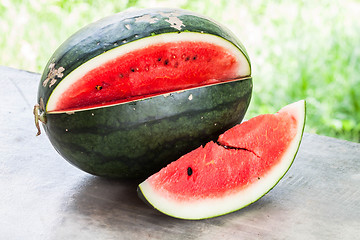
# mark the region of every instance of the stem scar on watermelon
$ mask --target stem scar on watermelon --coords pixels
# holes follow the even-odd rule
[[[256,201],[273,188],[289,169],[297,153],[302,137],[305,124],[306,109],[304,99],[284,107],[276,114],[266,114],[258,116],[235,126],[220,135],[217,142],[211,141],[181,157],[147,179],[138,186],[139,197],[161,212],[177,218],[190,219],[202,219],[220,216],[240,209]]]
[[[38,88],[37,104],[34,108],[35,124],[40,135],[40,122],[55,149],[69,162],[84,171],[99,176],[122,178],[142,178],[147,177],[191,150],[215,138],[221,133],[239,123],[243,118],[249,105],[252,93],[252,83],[250,59],[240,40],[226,27],[206,17],[189,11],[177,9],[156,9],[126,11],[110,16],[88,25],[72,35],[53,53],[44,69]]]

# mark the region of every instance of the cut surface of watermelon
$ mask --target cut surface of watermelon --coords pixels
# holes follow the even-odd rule
[[[284,107],[278,113],[260,115],[232,128],[220,135],[217,142],[210,142],[185,155],[150,177],[139,185],[138,192],[143,199],[161,212],[174,217],[188,219],[203,219],[221,215],[238,210],[256,201],[274,187],[287,171],[291,165],[297,153],[302,137],[305,121],[305,101],[302,100]]]
[[[141,39],[115,48],[96,57],[85,63],[66,76],[54,90],[49,99],[47,106],[47,112],[66,111],[73,111],[130,101],[165,93],[218,83],[224,81],[229,81],[250,75],[250,65],[241,51],[230,42],[214,35],[199,33],[183,32],[181,33],[168,33]]]

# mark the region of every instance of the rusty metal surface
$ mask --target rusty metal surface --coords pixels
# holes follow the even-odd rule
[[[360,144],[312,134],[305,134],[298,154],[292,167],[275,188],[257,202],[239,211],[220,217],[198,221],[180,220],[166,216],[148,207],[136,195],[137,181],[127,181],[111,180],[95,177],[82,172],[69,164],[59,156],[50,144],[45,134],[37,137],[32,112],[36,99],[37,88],[40,75],[5,67],[0,67],[0,98],[1,102],[0,119],[0,239],[7,239],[308,239],[359,239],[360,233]]]

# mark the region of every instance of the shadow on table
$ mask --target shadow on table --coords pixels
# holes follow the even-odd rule
[[[256,203],[236,212],[224,216],[198,221],[185,220],[173,218],[163,214],[145,204],[137,195],[136,189],[141,180],[119,180],[99,178],[90,176],[84,179],[75,190],[77,192],[65,207],[62,224],[64,228],[62,232],[74,229],[80,229],[84,232],[89,232],[93,236],[101,232],[101,236],[118,233],[130,235],[139,239],[148,238],[173,238],[191,239],[214,230],[213,227],[217,228],[236,219],[240,218],[248,212],[253,211],[256,207]]]

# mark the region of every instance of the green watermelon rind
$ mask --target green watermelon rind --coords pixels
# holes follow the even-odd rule
[[[278,183],[285,175],[288,171],[292,165],[299,150],[305,126],[306,116],[306,103],[305,99],[300,101],[295,103],[298,111],[301,115],[301,121],[298,126],[299,126],[296,138],[292,143],[290,149],[294,149],[291,153],[291,157],[289,157],[288,163],[280,176],[277,176],[276,181],[274,181],[270,184],[271,186],[267,187],[265,191],[263,191],[255,197],[252,197],[252,199],[230,210],[222,212],[215,214],[204,214],[200,216],[184,216],[182,210],[184,209],[179,210],[177,209],[180,213],[173,212],[169,212],[163,209],[164,204],[159,204],[152,201],[157,197],[151,196],[157,194],[153,191],[150,186],[146,186],[146,181],[140,184],[139,185],[137,190],[139,198],[143,200],[146,204],[163,213],[172,217],[189,220],[198,220],[216,217],[231,213],[239,210],[257,201],[265,195],[275,187]],[[218,203],[223,205],[229,203],[222,202],[221,199],[218,199]],[[209,210],[210,211],[218,206],[212,206]],[[186,208],[189,203],[187,202],[184,204]],[[202,205],[201,201],[198,203],[200,208],[201,204]],[[290,155],[288,151],[286,154]]]
[[[142,9],[144,10],[128,11],[122,12],[99,20],[82,28],[67,39],[53,54],[44,69],[38,90],[38,103],[42,102],[46,105],[49,98],[54,88],[69,74],[84,63],[115,48],[121,47],[131,42],[161,34],[172,33],[192,32],[213,35],[220,37],[236,46],[243,54],[249,64],[249,76],[251,76],[251,66],[249,58],[245,48],[232,32],[225,27],[208,18],[189,11],[178,9]],[[176,26],[173,18],[181,20],[182,26]],[[50,77],[51,77],[52,83],[48,83]],[[169,23],[170,19],[174,23]],[[44,107],[39,110],[45,110]],[[59,72],[59,76],[55,74]],[[47,82],[46,87],[44,82]]]
[[[252,77],[238,81],[230,82],[160,95],[122,104],[76,112],[48,113],[46,117],[48,122],[43,126],[51,142],[57,151],[69,162],[86,172],[100,176],[119,178],[138,178],[147,177],[194,148],[214,138],[227,129],[237,124],[244,117],[251,98],[252,88]]]

